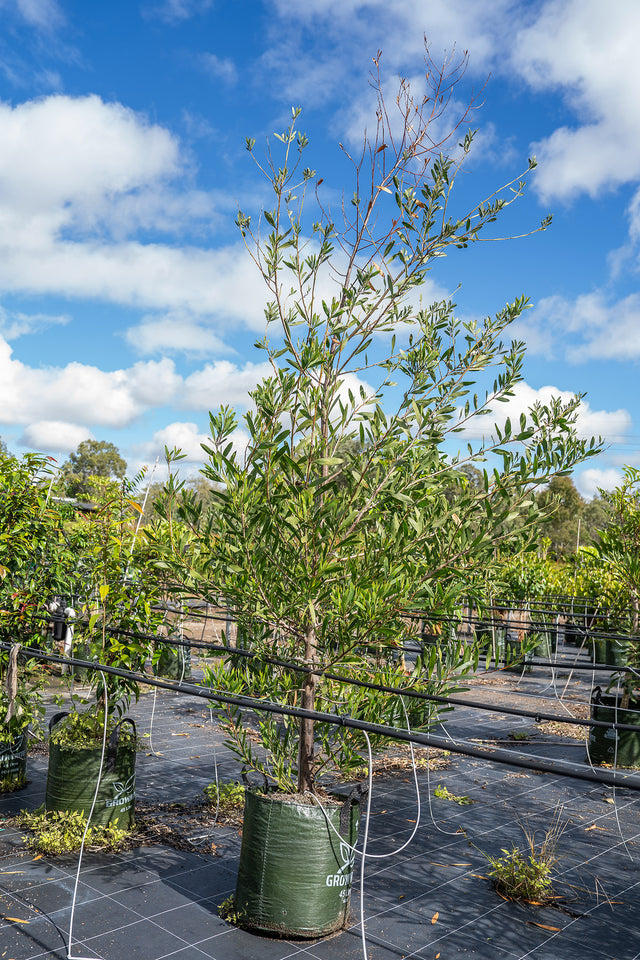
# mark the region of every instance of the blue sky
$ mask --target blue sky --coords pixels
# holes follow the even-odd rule
[[[535,303],[514,332],[528,341],[528,357],[516,407],[559,392],[586,392],[579,429],[606,437],[607,451],[575,474],[584,495],[616,483],[623,463],[640,464],[640,402],[636,385],[640,352],[640,57],[640,3],[630,0],[551,0],[178,0],[0,0],[0,434],[16,454],[38,449],[61,460],[85,438],[114,441],[132,468],[154,461],[166,444],[182,446],[195,470],[211,410],[226,402],[244,409],[248,392],[263,373],[263,357],[251,345],[264,331],[265,290],[233,227],[237,206],[256,215],[271,199],[244,149],[245,135],[259,141],[286,124],[292,104],[303,106],[302,127],[311,139],[307,161],[324,179],[325,196],[335,199],[352,187],[338,143],[353,147],[371,116],[370,68],[379,48],[386,90],[407,76],[420,91],[425,33],[436,61],[446,49],[469,50],[468,70],[455,95],[459,105],[478,93],[483,104],[472,117],[479,134],[460,187],[461,200],[479,199],[526,168],[527,157],[535,153],[539,163],[525,199],[509,211],[502,230],[526,234],[550,211],[555,217],[550,230],[515,242],[480,245],[437,264],[424,296],[452,293],[464,318],[493,313],[522,293]]]

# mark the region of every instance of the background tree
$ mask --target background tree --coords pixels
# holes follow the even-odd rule
[[[87,440],[80,443],[75,453],[71,453],[68,459],[62,466],[62,477],[67,495],[74,497],[89,497],[91,492],[90,478],[95,477],[115,479],[123,479],[127,468],[127,463],[120,455],[118,448],[112,443],[104,441]]]
[[[562,559],[574,554],[578,546],[589,544],[606,522],[607,512],[605,504],[599,496],[590,501],[585,501],[569,476],[558,476],[551,479],[547,487],[537,495],[537,503],[547,518],[542,529],[542,535],[550,540],[550,556]]]

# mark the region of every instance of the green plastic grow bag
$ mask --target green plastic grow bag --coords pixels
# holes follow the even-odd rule
[[[23,786],[26,782],[27,744],[27,729],[10,742],[0,742],[0,781],[8,781],[10,789],[15,789],[14,784]]]
[[[353,796],[338,805],[323,805],[333,829],[328,824],[323,810],[316,805],[279,798],[277,794],[261,794],[247,789],[239,869],[234,905],[239,924],[246,929],[289,937],[310,938],[325,935],[343,928],[348,920],[354,855],[350,848],[356,844],[359,822],[359,803]]]
[[[180,646],[175,648],[168,646],[161,646],[158,659],[154,662],[153,667],[154,674],[161,677],[180,680],[191,679],[191,652],[189,646]]]
[[[117,724],[110,738],[101,769],[102,748],[77,748],[50,742],[48,771],[45,798],[45,809],[69,812],[78,811],[87,817],[90,812],[99,778],[100,783],[91,821],[95,825],[105,826],[111,824],[123,828],[132,827],[134,820],[135,786],[136,730],[133,719],[125,718]],[[120,730],[123,723],[129,723],[133,729],[134,738],[132,743],[120,743]],[[53,718],[52,725],[62,719],[64,713]]]
[[[551,659],[556,652],[557,648],[557,635],[555,629],[544,631],[536,635],[537,641],[533,650],[533,654],[537,657],[544,659]]]
[[[597,664],[604,665],[609,663],[608,659],[607,646],[609,642],[605,639],[597,638],[592,639],[593,658],[593,662]]]
[[[609,763],[624,767],[640,767],[640,702],[631,700],[628,709],[615,709],[621,698],[607,694],[601,694],[597,687],[591,705],[591,719],[611,723],[617,723],[638,726],[638,731],[616,730],[609,728],[591,727],[589,734],[589,757],[593,763]]]

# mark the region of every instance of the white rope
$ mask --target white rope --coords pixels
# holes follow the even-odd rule
[[[71,951],[72,947],[74,917],[79,879],[85,842],[97,799],[101,782],[103,765],[105,756],[108,722],[108,694],[105,676],[101,672],[100,676],[102,680],[104,691],[104,721],[102,747],[100,767],[92,803],[82,838],[73,892],[69,928],[69,935],[67,951],[67,960],[95,960],[95,958],[81,957],[72,957]]]

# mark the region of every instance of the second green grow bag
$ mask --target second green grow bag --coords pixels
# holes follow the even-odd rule
[[[323,805],[332,826],[328,825],[325,814],[319,806],[289,798],[283,800],[276,793],[262,794],[247,789],[246,794],[241,852],[234,907],[240,925],[247,929],[288,937],[311,938],[325,935],[343,928],[348,921],[354,858],[353,848],[357,840],[359,821],[359,803],[353,794],[341,804]]]
[[[589,741],[588,756],[593,763],[608,763],[623,767],[640,767],[640,702],[631,700],[628,709],[622,709],[618,706],[620,697],[600,693],[600,688],[596,687],[591,705],[591,719],[600,721],[638,726],[637,731],[622,730],[600,727],[591,727],[589,733]]]
[[[0,781],[6,781],[8,788],[12,790],[23,786],[26,782],[27,746],[27,731],[26,729],[11,741],[5,742],[0,742]]]
[[[129,828],[134,822],[136,739],[135,722],[129,718],[124,718],[115,727],[109,739],[103,762],[101,748],[83,748],[57,744],[50,740],[48,772],[45,799],[46,811],[54,810],[69,812],[78,811],[88,818],[99,778],[100,784],[91,820],[92,824],[104,826],[111,824],[123,828]],[[121,742],[120,734],[123,724],[131,724],[134,737],[125,743]],[[52,719],[51,726],[62,719],[66,714],[58,714]]]

